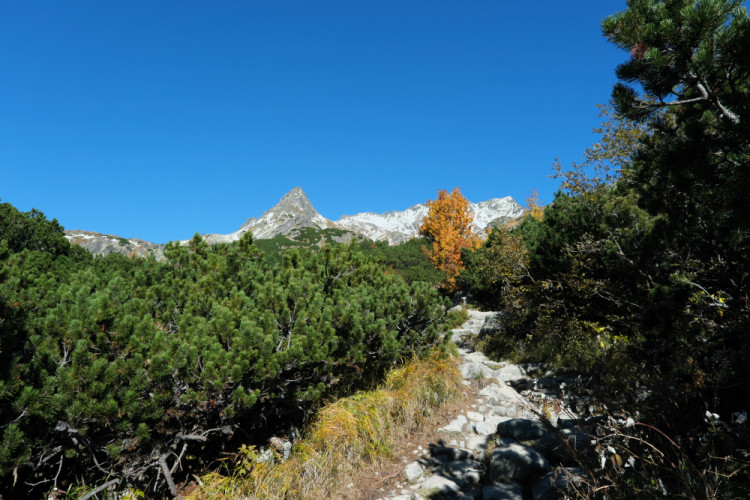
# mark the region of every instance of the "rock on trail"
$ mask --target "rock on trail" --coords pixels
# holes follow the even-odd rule
[[[388,492],[380,500],[414,500],[431,498],[488,500],[513,499],[555,500],[565,498],[564,492],[586,480],[585,471],[573,466],[571,449],[580,454],[593,453],[591,440],[582,430],[562,429],[578,417],[570,412],[554,412],[554,426],[537,418],[551,407],[564,408],[564,402],[555,399],[555,387],[563,380],[548,376],[543,379],[545,389],[539,389],[540,379],[530,376],[541,367],[491,361],[482,353],[474,351],[473,342],[485,326],[496,322],[496,313],[469,311],[470,319],[452,332],[452,340],[458,345],[462,360],[459,368],[466,386],[474,384],[482,386],[476,400],[444,426],[435,430],[433,439],[414,450],[415,461],[405,465],[398,490]]]

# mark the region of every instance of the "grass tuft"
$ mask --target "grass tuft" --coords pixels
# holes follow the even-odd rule
[[[461,378],[455,357],[436,352],[420,360],[414,360],[402,367],[391,372],[381,388],[340,399],[323,407],[301,440],[294,447],[288,461],[274,463],[258,462],[258,453],[253,447],[243,447],[228,468],[232,472],[226,476],[215,472],[201,476],[200,486],[185,497],[195,500],[206,499],[253,498],[284,499],[331,498],[359,468],[377,463],[392,456],[394,447],[405,436],[421,427],[427,417],[444,403],[462,392]]]
[[[464,306],[459,310],[455,310],[448,313],[448,320],[450,329],[460,328],[464,323],[470,319],[470,316],[468,312],[468,307]]]

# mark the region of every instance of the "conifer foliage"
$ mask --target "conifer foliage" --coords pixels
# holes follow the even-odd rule
[[[263,430],[301,423],[322,399],[342,395],[377,383],[391,367],[443,342],[444,301],[425,282],[409,285],[350,246],[326,247],[318,251],[294,249],[269,262],[247,235],[237,244],[210,246],[197,235],[187,245],[171,244],[165,249],[166,262],[113,255],[102,257],[82,256],[63,239],[60,246],[35,244],[59,233],[51,226],[38,238],[10,247],[0,233],[0,361],[0,491],[31,498],[80,484],[94,485],[112,481],[120,487],[148,488],[149,495],[175,494],[167,476],[177,482],[216,458],[221,448],[249,440]],[[7,213],[30,224],[41,220],[38,214],[17,214],[4,205],[0,227],[7,227]]]
[[[475,234],[473,224],[473,215],[469,208],[469,202],[461,193],[457,186],[449,195],[445,190],[438,190],[438,196],[436,200],[428,200],[427,205],[429,209],[428,215],[423,220],[418,232],[432,242],[432,248],[423,247],[424,252],[435,267],[446,274],[446,287],[454,290],[457,277],[465,266],[461,257],[462,249],[467,248],[472,250],[477,248],[481,242],[480,238]]]
[[[614,498],[665,496],[691,498],[747,498],[750,494],[749,437],[746,406],[750,398],[750,217],[750,25],[750,17],[740,0],[628,0],[627,9],[602,21],[604,36],[627,52],[627,60],[616,69],[620,82],[612,91],[613,108],[603,107],[602,141],[585,151],[584,162],[567,171],[555,165],[563,187],[540,219],[529,217],[503,239],[492,238],[470,260],[462,281],[479,301],[502,308],[502,328],[484,340],[491,350],[533,361],[549,362],[591,374],[588,384],[650,429],[629,434],[624,448],[636,461],[628,465],[602,463],[596,490]],[[525,273],[510,272],[506,287],[486,287],[487,279],[503,269],[496,255],[512,255],[516,238],[521,239],[525,250],[519,254]]]

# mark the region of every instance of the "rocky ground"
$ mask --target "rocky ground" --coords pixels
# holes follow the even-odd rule
[[[493,321],[494,313],[470,311],[470,319],[458,329],[453,330],[453,339],[458,345],[462,360],[460,367],[469,396],[464,408],[456,408],[447,424],[435,430],[422,445],[418,445],[402,459],[402,467],[381,490],[380,500],[411,500],[432,498],[492,500],[499,499],[552,500],[575,496],[575,492],[587,479],[586,471],[576,466],[574,457],[593,452],[592,439],[581,429],[586,427],[570,410],[565,378],[541,373],[540,366],[520,365],[503,362],[494,362],[473,349],[474,340],[481,330]]]

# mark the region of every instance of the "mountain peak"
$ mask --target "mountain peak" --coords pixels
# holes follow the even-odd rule
[[[295,187],[283,196],[276,206],[266,212],[277,212],[285,210],[298,211],[315,211],[314,207],[305,193],[300,187]]]
[[[265,212],[258,219],[252,218],[247,220],[236,234],[252,231],[254,236],[259,239],[270,238],[278,234],[288,234],[294,229],[309,227],[325,228],[334,226],[332,222],[319,214],[314,207],[303,190],[299,187],[295,187],[283,196],[275,206]]]
[[[304,192],[301,187],[297,186],[296,186],[287,193],[282,199],[287,197],[294,196],[301,196],[307,198],[306,194]]]

